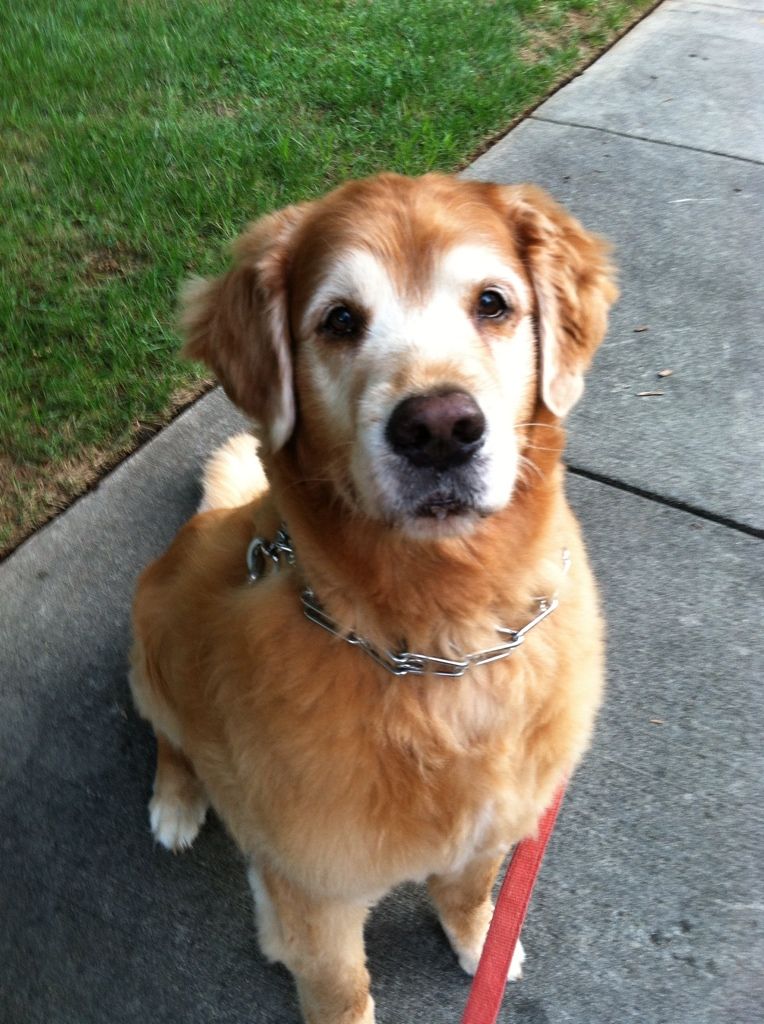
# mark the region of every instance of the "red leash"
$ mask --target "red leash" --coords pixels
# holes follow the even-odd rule
[[[500,1008],[512,957],[527,911],[536,878],[564,796],[566,785],[564,781],[550,805],[540,818],[537,835],[523,840],[516,846],[504,878],[476,973],[474,978],[461,1024],[494,1024]]]

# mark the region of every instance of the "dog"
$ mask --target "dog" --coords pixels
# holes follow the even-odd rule
[[[191,845],[211,804],[247,859],[262,952],[291,969],[306,1024],[371,1024],[375,1018],[363,945],[364,920],[375,902],[402,880],[424,880],[461,967],[474,973],[492,914],[491,888],[509,847],[535,830],[539,816],[588,745],[603,686],[603,632],[597,593],[578,526],[565,500],[562,420],[582,393],[584,373],[602,337],[616,292],[608,247],[535,186],[502,186],[433,174],[414,179],[388,174],[345,184],[322,199],[286,208],[254,223],[235,243],[233,267],[215,280],[190,282],[181,300],[186,354],[211,366],[231,399],[253,420],[254,434],[230,441],[206,469],[202,509],[140,578],[135,601],[131,683],[135,704],[157,734],[157,767],[149,818],[155,839],[173,852]],[[509,976],[518,977],[524,954],[518,944]]]

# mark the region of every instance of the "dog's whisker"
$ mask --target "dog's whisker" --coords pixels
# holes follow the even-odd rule
[[[530,482],[528,478],[532,475],[531,471],[535,472],[539,479],[543,480],[544,475],[538,466],[529,459],[521,455],[518,461],[518,472],[525,482]]]

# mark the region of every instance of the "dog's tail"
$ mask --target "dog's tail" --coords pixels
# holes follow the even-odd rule
[[[259,447],[252,434],[242,433],[231,438],[216,451],[205,465],[203,476],[203,495],[198,512],[221,508],[233,508],[247,504],[268,488],[268,483],[257,452]]]

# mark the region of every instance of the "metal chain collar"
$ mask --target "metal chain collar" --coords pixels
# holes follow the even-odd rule
[[[486,664],[505,658],[521,645],[529,632],[551,614],[558,606],[557,592],[550,597],[535,598],[540,610],[527,624],[519,629],[498,626],[495,631],[504,639],[495,646],[466,654],[459,659],[448,659],[405,650],[398,652],[378,649],[358,634],[343,632],[327,614],[311,589],[306,586],[300,595],[304,613],[309,620],[333,635],[362,650],[387,671],[398,677],[409,675],[421,676],[430,673],[437,676],[459,678],[472,666]],[[290,566],[295,566],[295,556],[290,536],[282,524],[272,542],[260,537],[254,538],[248,546],[246,558],[249,582],[253,583],[262,578],[269,560],[278,571],[283,561]],[[562,576],[566,575],[571,564],[568,548],[562,550]]]

